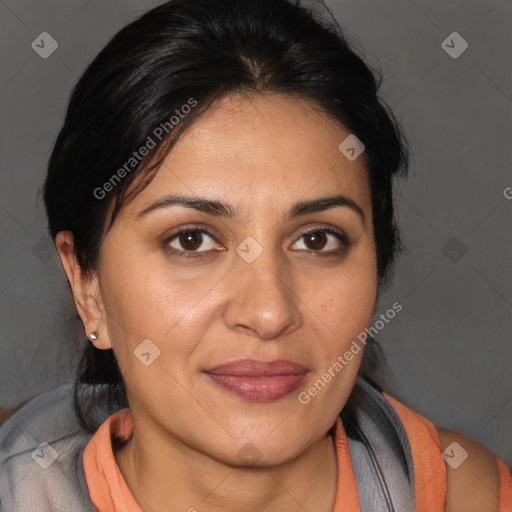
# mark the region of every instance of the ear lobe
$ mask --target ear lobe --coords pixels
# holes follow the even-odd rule
[[[95,272],[89,273],[84,272],[78,263],[76,258],[74,240],[73,234],[69,231],[62,231],[57,234],[55,241],[63,269],[65,273],[71,289],[77,311],[82,321],[86,337],[99,349],[112,349],[108,334],[106,318],[106,312],[101,297],[101,293],[97,274]],[[101,334],[95,339],[91,339],[91,333],[95,332]]]

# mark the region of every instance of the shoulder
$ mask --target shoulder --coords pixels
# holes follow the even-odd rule
[[[419,497],[429,493],[429,499],[442,500],[444,505],[444,512],[494,512],[503,511],[512,512],[512,477],[504,462],[478,442],[462,434],[436,426],[427,419],[384,392],[384,394],[396,410],[407,432],[415,465],[418,464],[421,469],[416,476],[418,480],[416,490]],[[432,507],[423,507],[422,510],[433,510]],[[436,510],[441,510],[442,506],[440,502]],[[435,477],[442,474],[441,479]]]
[[[445,512],[497,512],[499,508],[500,484],[498,467],[495,455],[479,443],[459,433],[446,429],[437,427],[438,433],[443,447],[443,451],[446,468],[446,483],[447,487]]]
[[[73,403],[72,384],[67,383],[39,393],[8,418],[0,427],[0,486],[1,510],[27,510],[38,512],[73,510],[79,512],[92,511],[88,496],[82,465],[82,456],[83,450],[90,436],[81,430],[74,414]]]

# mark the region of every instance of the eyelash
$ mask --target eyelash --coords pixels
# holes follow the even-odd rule
[[[197,233],[206,234],[213,239],[215,239],[216,234],[207,229],[191,226],[187,226],[178,229],[173,235],[165,239],[164,244],[164,248],[168,253],[181,258],[194,258],[201,257],[203,253],[209,251],[187,251],[177,250],[173,248],[169,248],[168,244],[184,233]],[[335,236],[342,245],[342,247],[334,251],[310,250],[314,255],[339,256],[347,249],[352,246],[347,236],[341,230],[339,231],[332,228],[316,226],[303,231],[294,243],[298,241],[302,238],[312,233],[317,233],[317,232],[329,234]]]

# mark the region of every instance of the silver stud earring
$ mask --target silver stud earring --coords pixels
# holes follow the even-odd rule
[[[98,339],[99,337],[99,333],[97,332],[92,332],[90,335],[90,339],[93,340],[93,341]]]

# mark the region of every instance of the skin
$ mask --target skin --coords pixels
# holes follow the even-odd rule
[[[347,350],[357,335],[369,326],[377,298],[376,254],[373,234],[370,193],[364,157],[349,161],[337,148],[350,132],[306,100],[280,95],[227,96],[184,133],[150,185],[123,209],[102,243],[98,270],[88,275],[76,264],[72,233],[60,232],[56,244],[87,335],[98,330],[97,349],[113,348],[126,383],[134,430],[133,438],[114,455],[131,492],[145,512],[161,510],[228,510],[255,511],[299,510],[332,511],[336,494],[337,466],[334,442],[328,433],[351,392],[360,364],[363,350],[307,404],[298,402],[297,394],[308,389]],[[287,359],[308,368],[308,375],[297,391],[276,401],[254,402],[238,397],[215,384],[202,372],[209,367],[240,358]],[[156,209],[144,216],[138,214],[169,193],[220,200],[239,210],[239,219],[225,218],[178,206]],[[287,220],[285,214],[296,202],[343,194],[359,206],[364,217],[345,205]],[[179,226],[212,229],[214,236],[203,235],[195,252],[179,236],[168,242]],[[316,247],[303,232],[310,227],[339,229],[348,237],[349,247],[329,232]],[[147,338],[159,348],[161,355],[146,367],[133,352]],[[249,236],[264,250],[254,261],[248,264],[235,249]],[[251,445],[259,456],[250,466],[240,454]],[[187,259],[171,254],[168,249],[187,252],[197,255]]]
[[[453,468],[446,463],[446,476],[447,494],[445,508],[445,512],[499,512],[499,496],[500,492],[499,475],[495,457],[487,448],[470,438],[461,434],[447,429],[439,428],[438,433],[444,449],[449,448],[451,443],[456,442],[468,453],[468,457],[460,466]]]

